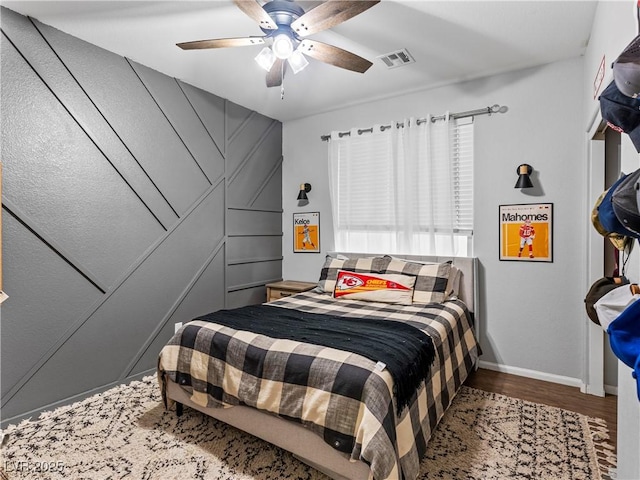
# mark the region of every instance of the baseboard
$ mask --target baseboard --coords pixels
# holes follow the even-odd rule
[[[523,368],[510,366],[484,361],[479,361],[479,368],[481,368],[515,375],[554,383],[580,388],[583,386],[582,380],[575,378],[552,374]]]
[[[155,374],[156,369],[154,368],[125,378],[96,388],[41,407],[19,415],[5,419],[0,422],[0,429],[4,429],[11,424],[16,424],[26,419],[37,418],[42,412],[52,410],[59,407],[69,405],[80,401],[91,396],[105,391],[122,384],[126,384],[136,380],[140,380],[146,376]]]

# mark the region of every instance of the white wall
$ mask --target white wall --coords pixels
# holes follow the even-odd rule
[[[600,92],[612,81],[611,64],[628,43],[634,38],[638,31],[636,16],[636,2],[632,0],[626,1],[603,1],[599,3],[595,18],[590,41],[585,57],[584,94],[586,108],[584,124],[587,129],[599,109],[599,103],[593,96],[594,89],[593,82],[603,55],[605,59],[606,74]],[[637,453],[640,449],[640,403],[637,397],[635,381],[631,378],[631,369],[619,362],[618,373],[618,458],[617,479],[622,480],[636,480],[640,478],[640,458]],[[627,136],[622,135],[622,170],[628,174],[640,167],[639,156]],[[626,274],[634,284],[640,282],[640,254],[635,247],[629,262],[630,266]]]
[[[324,254],[292,254],[291,214],[300,211],[320,211],[322,253],[332,250],[332,231],[327,172],[327,143],[320,140],[320,136],[334,130],[342,130],[432,113],[464,111],[499,104],[510,108],[506,114],[476,117],[475,202],[475,253],[480,263],[482,339],[483,361],[503,366],[512,371],[578,385],[582,377],[584,330],[587,320],[583,303],[584,249],[582,236],[586,230],[584,208],[586,164],[584,138],[583,59],[578,58],[539,67],[377,101],[284,123],[283,135],[284,278],[315,281],[318,277]],[[500,204],[550,202],[554,204],[554,263],[504,262],[498,261],[498,208]],[[528,162],[534,167],[535,197],[513,188],[517,178],[516,166]],[[298,209],[296,199],[298,184],[308,182],[313,185],[308,206]]]

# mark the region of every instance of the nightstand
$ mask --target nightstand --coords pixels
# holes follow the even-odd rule
[[[294,294],[310,290],[316,287],[317,283],[287,280],[266,284],[267,290],[267,302],[290,296]]]

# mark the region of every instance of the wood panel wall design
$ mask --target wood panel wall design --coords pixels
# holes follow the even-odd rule
[[[3,180],[2,205],[4,288],[10,298],[2,305],[1,344],[2,423],[6,424],[33,413],[62,404],[154,369],[160,348],[173,333],[174,324],[211,311],[265,301],[265,283],[282,278],[282,232],[282,128],[281,123],[1,7],[1,111]]]

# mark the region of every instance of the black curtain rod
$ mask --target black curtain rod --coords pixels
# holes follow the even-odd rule
[[[496,104],[492,106],[474,110],[450,114],[450,118],[454,118],[454,119],[486,114],[489,115],[496,113],[505,113],[508,109],[508,107]],[[431,117],[432,122],[445,119],[447,115],[442,115],[438,116]],[[373,127],[365,129],[358,129],[358,135],[366,132],[373,132]],[[322,141],[329,141],[332,135],[328,134],[320,137]],[[392,125],[383,125],[379,128],[383,131],[392,127]],[[338,133],[339,137],[352,134],[349,131]],[[416,120],[418,125],[427,121],[426,118]],[[396,122],[396,128],[405,127],[402,122]]]

